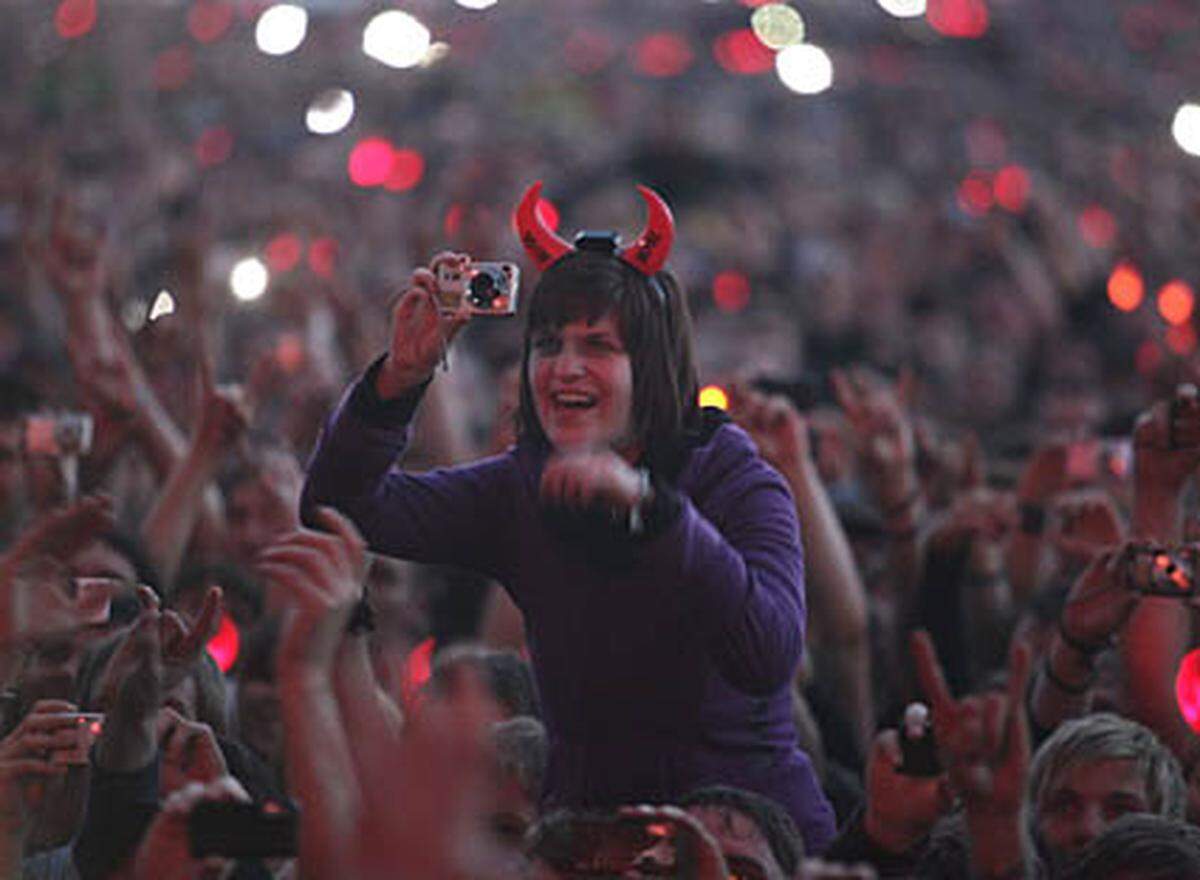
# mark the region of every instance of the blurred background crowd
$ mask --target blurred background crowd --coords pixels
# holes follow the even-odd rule
[[[1033,746],[1074,717],[1135,718],[1166,745],[1180,787],[1200,756],[1200,687],[1190,690],[1191,605],[1165,593],[1177,568],[1191,596],[1192,475],[1200,459],[1195,288],[1200,282],[1200,7],[1191,0],[795,0],[790,4],[739,0],[415,0],[397,5],[358,0],[0,0],[0,533],[7,595],[0,620],[7,739],[0,746],[8,856],[55,877],[75,863],[86,877],[130,869],[139,840],[157,807],[133,830],[104,827],[102,806],[129,795],[108,777],[137,769],[180,729],[220,736],[221,761],[183,760],[182,778],[213,786],[232,772],[259,802],[284,803],[299,784],[281,746],[287,711],[275,686],[277,632],[255,558],[295,527],[303,465],[327,411],[386,342],[390,308],[406,273],[443,248],[520,263],[511,209],[531,180],[546,181],[541,216],[565,236],[584,226],[635,234],[645,220],[633,183],[651,184],[672,204],[680,232],[671,262],[695,315],[705,403],[727,407],[793,485],[809,558],[811,651],[796,685],[801,732],[846,827],[872,826],[840,855],[906,877],[939,850],[930,830],[951,804],[879,768],[895,750],[874,738],[916,697],[939,702],[908,659],[907,631],[926,627],[954,692],[984,687],[1003,672],[1014,632],[1031,645]],[[412,712],[440,668],[476,668],[511,716],[536,717],[517,614],[494,589],[461,572],[377,560],[371,570],[373,675],[394,704]],[[488,319],[467,326],[421,410],[410,467],[461,463],[510,444],[520,319]],[[162,651],[155,685],[165,693],[151,750],[106,745],[91,781],[72,770],[31,800],[21,741],[47,716],[132,701],[141,658]],[[950,737],[949,777],[972,834],[971,807],[997,798],[962,766],[1006,767],[1029,786],[1028,768]],[[535,820],[537,725],[497,733],[525,795],[517,835]],[[890,841],[914,858],[897,867],[872,850],[888,821],[870,801],[927,804],[928,818]],[[27,596],[30,561],[49,558],[69,604]],[[92,577],[119,586],[106,612],[79,625]],[[167,623],[159,647],[137,646],[149,615]],[[54,520],[49,511],[94,492],[110,497]],[[413,780],[436,744],[407,745]],[[1028,840],[1018,851],[1065,868]],[[1182,794],[1171,808],[1114,810],[1183,815]],[[436,878],[445,865],[404,874]]]

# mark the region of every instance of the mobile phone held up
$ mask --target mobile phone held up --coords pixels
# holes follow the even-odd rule
[[[461,269],[442,263],[436,270],[437,301],[443,311],[456,311],[464,302],[473,316],[513,316],[517,310],[520,272],[516,264],[505,262],[485,262],[470,262]]]
[[[86,455],[91,450],[93,435],[93,421],[90,415],[83,413],[32,414],[25,418],[22,437],[23,451],[26,455],[61,458]]]
[[[696,858],[674,824],[655,818],[606,814],[588,814],[568,817],[548,830],[533,848],[532,857],[551,866],[562,876],[577,878],[611,878],[630,876],[628,872],[637,870],[636,876],[658,876],[681,877],[690,876],[689,867]]]
[[[217,856],[235,859],[260,859],[293,857],[297,852],[298,813],[274,803],[247,803],[216,801],[207,801],[196,805],[188,818],[189,845],[193,857]]]

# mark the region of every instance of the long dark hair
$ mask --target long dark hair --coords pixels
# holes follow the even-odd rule
[[[665,270],[650,278],[611,255],[576,251],[565,256],[547,270],[533,290],[524,330],[518,420],[520,439],[549,445],[536,413],[528,372],[532,338],[542,330],[559,328],[581,318],[591,323],[611,313],[615,315],[623,344],[631,360],[633,383],[633,435],[653,468],[655,455],[669,449],[677,449],[685,433],[699,426],[698,383],[690,314],[679,286],[672,275]]]

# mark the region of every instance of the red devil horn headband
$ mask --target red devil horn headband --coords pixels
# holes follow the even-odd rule
[[[654,190],[639,184],[637,188],[646,203],[648,211],[648,219],[645,228],[633,244],[618,251],[616,256],[642,273],[651,276],[662,270],[673,244],[675,232],[673,216],[667,204]],[[521,242],[539,270],[544,271],[568,253],[577,249],[562,239],[545,225],[537,211],[543,182],[537,181],[527,189],[518,206],[516,213],[516,223]]]

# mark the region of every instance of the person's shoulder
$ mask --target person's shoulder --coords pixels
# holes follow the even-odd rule
[[[751,479],[756,476],[770,479],[774,471],[759,455],[756,445],[745,431],[727,418],[709,421],[705,434],[700,438],[700,442],[692,447],[687,469],[688,482],[709,486],[730,479]]]

